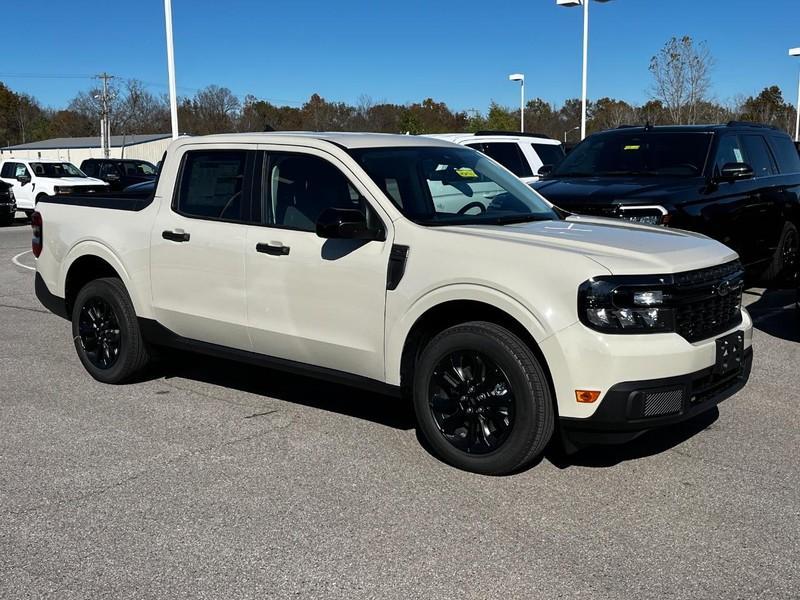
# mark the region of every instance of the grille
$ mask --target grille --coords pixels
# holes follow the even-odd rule
[[[683,400],[683,392],[681,388],[671,390],[651,393],[646,393],[644,401],[643,416],[650,417],[671,414],[680,412]]]
[[[674,275],[676,298],[676,309],[675,316],[677,333],[689,341],[694,342],[709,338],[734,327],[742,322],[741,305],[743,282],[743,270],[738,260],[724,265]]]

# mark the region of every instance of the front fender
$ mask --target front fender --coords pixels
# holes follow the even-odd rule
[[[505,293],[486,286],[466,284],[449,284],[429,291],[411,303],[407,310],[390,324],[387,318],[386,347],[386,370],[385,374],[387,383],[394,385],[400,385],[401,362],[404,345],[411,330],[420,317],[432,308],[450,301],[471,301],[480,302],[501,310],[520,323],[531,335],[538,345],[553,333],[541,316],[535,314],[516,299]]]

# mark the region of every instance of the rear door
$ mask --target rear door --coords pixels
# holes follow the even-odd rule
[[[387,270],[392,243],[391,223],[353,173],[333,156],[323,151],[288,147],[264,146],[261,183],[262,227],[248,227],[246,245],[247,301],[250,329],[254,350],[258,353],[380,380],[384,377],[384,319]],[[353,208],[365,213],[369,222],[383,227],[387,238],[383,241],[322,239],[316,235],[316,219],[328,207]]]
[[[251,350],[247,328],[245,264],[244,254],[247,225],[253,221],[251,198],[252,176],[256,151],[253,145],[184,146],[173,197],[163,199],[151,235],[151,252],[150,256],[153,311],[159,323],[183,337],[238,349]]]

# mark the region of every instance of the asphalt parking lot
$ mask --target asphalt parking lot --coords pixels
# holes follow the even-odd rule
[[[71,344],[69,324],[47,312],[34,297],[29,227],[22,222],[0,230],[0,596],[7,598],[476,598],[742,598],[798,598],[800,544],[800,415],[800,322],[789,292],[752,290],[746,296],[756,323],[754,368],[750,386],[707,416],[682,427],[648,435],[624,447],[586,450],[567,459],[553,450],[534,468],[508,478],[489,478],[457,471],[437,461],[418,442],[409,409],[396,400],[343,387],[206,358],[183,356],[161,364],[141,383],[115,387],[97,383],[82,369]]]

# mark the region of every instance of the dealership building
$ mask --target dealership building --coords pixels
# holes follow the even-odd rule
[[[68,161],[77,165],[89,158],[103,158],[103,152],[99,137],[76,137],[74,138],[57,138],[0,148],[0,161],[11,158],[24,159],[58,159]],[[129,158],[146,160],[154,164],[160,160],[172,140],[170,134],[140,134],[138,135],[112,135],[110,142],[110,156],[114,158]]]

